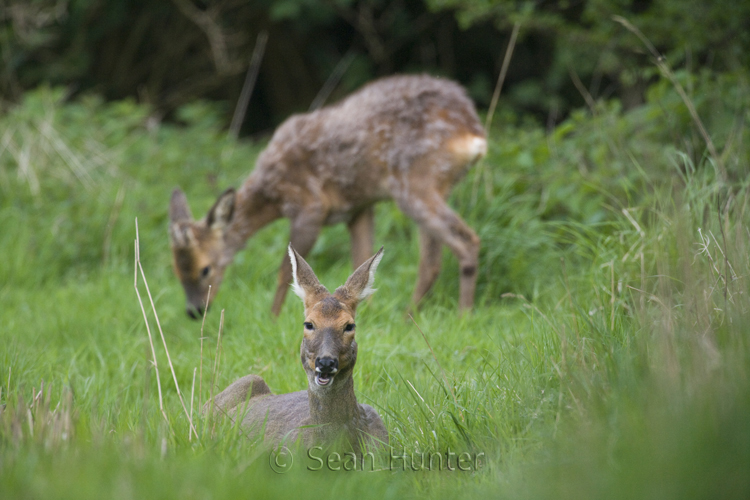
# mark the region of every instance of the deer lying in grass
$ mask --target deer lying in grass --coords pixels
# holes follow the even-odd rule
[[[451,190],[468,168],[486,153],[485,135],[473,105],[461,86],[451,81],[422,75],[389,77],[372,83],[335,105],[289,118],[276,131],[267,147],[258,158],[255,169],[237,193],[230,188],[220,196],[205,218],[194,222],[184,194],[179,188],[173,192],[170,204],[170,237],[175,271],[187,294],[187,314],[198,319],[218,291],[225,269],[250,237],[262,227],[281,217],[291,219],[290,242],[304,258],[313,246],[323,225],[346,222],[350,231],[352,259],[355,269],[371,254],[373,245],[373,203],[392,198],[399,208],[419,225],[420,259],[418,277],[412,300],[417,304],[436,281],[441,265],[441,246],[446,245],[458,258],[460,270],[460,309],[471,309],[474,299],[480,242],[478,236],[445,202]],[[278,284],[272,307],[273,314],[279,316],[293,268],[285,255],[278,276]],[[211,296],[206,304],[210,284]]]
[[[293,288],[304,304],[304,331],[300,350],[301,360],[308,379],[308,390],[273,396],[265,381],[257,375],[248,375],[236,381],[206,404],[205,411],[213,405],[215,413],[242,418],[242,426],[252,433],[263,433],[267,443],[295,442],[299,436],[307,447],[320,444],[333,444],[341,438],[356,451],[361,450],[361,442],[370,446],[388,443],[388,433],[377,411],[367,405],[357,403],[352,376],[357,357],[354,316],[358,303],[375,291],[372,287],[375,273],[383,254],[382,248],[362,265],[332,294],[320,283],[309,265],[290,245],[288,251],[293,270]]]

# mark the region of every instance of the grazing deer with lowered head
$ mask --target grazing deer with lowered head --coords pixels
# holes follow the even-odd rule
[[[174,268],[186,291],[188,315],[197,319],[216,294],[228,264],[256,231],[282,216],[291,220],[290,242],[304,258],[312,248],[323,226],[345,221],[350,231],[352,260],[356,269],[373,250],[373,203],[391,198],[419,226],[420,258],[418,277],[412,300],[416,305],[436,281],[441,265],[441,248],[444,244],[458,257],[460,276],[460,309],[470,309],[473,304],[480,242],[478,236],[445,202],[451,190],[473,163],[486,154],[487,144],[475,108],[462,87],[451,81],[425,76],[396,76],[375,81],[335,105],[305,114],[292,116],[279,127],[257,161],[256,168],[237,192],[230,188],[220,196],[205,218],[193,222],[184,192],[176,188],[170,202],[170,234]],[[285,297],[293,266],[286,255],[280,268],[272,312],[278,316]],[[209,284],[212,296],[206,301]]]
[[[304,304],[303,338],[300,350],[301,361],[308,378],[308,390],[273,396],[265,381],[257,375],[248,375],[234,382],[205,406],[206,411],[213,405],[215,412],[241,418],[243,427],[254,433],[263,432],[266,441],[274,444],[296,441],[299,436],[307,447],[319,444],[332,444],[343,438],[354,450],[361,450],[360,443],[375,445],[388,443],[388,433],[377,411],[368,405],[357,403],[352,376],[357,357],[356,329],[354,319],[357,305],[363,299],[373,293],[374,274],[383,254],[383,248],[365,262],[332,294],[321,284],[308,264],[290,245],[288,251],[293,270],[293,288]]]

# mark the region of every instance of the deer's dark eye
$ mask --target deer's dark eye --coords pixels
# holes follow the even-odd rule
[[[304,322],[303,324],[305,329],[308,330],[313,330],[314,328],[312,323],[310,322]]]
[[[201,271],[201,275],[203,278],[207,277],[210,272],[210,266],[205,266]]]
[[[345,326],[344,331],[345,332],[350,332],[354,331],[355,327],[355,324],[353,323]]]

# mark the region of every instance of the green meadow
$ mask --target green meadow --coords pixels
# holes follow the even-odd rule
[[[288,242],[288,221],[281,220],[260,231],[238,255],[204,324],[186,317],[182,288],[172,272],[167,230],[169,195],[177,185],[187,193],[194,215],[201,217],[225,188],[242,184],[265,142],[235,141],[223,129],[216,106],[197,102],[181,109],[174,124],[153,124],[148,109],[131,101],[105,102],[92,94],[68,102],[62,90],[41,87],[0,117],[0,499],[67,498],[256,498],[299,495],[350,498],[456,497],[529,498],[748,498],[750,494],[750,201],[748,179],[750,152],[748,75],[675,74],[685,96],[666,78],[649,87],[646,105],[625,113],[614,100],[577,111],[553,130],[501,110],[494,117],[488,156],[456,187],[450,202],[483,239],[476,307],[470,315],[457,313],[458,272],[456,259],[445,249],[442,276],[412,319],[406,314],[419,263],[416,226],[389,202],[376,210],[376,243],[386,248],[375,282],[377,293],[357,311],[359,355],[354,378],[358,399],[378,409],[388,429],[392,448],[364,470],[345,471],[343,461],[319,462],[303,455],[275,457],[228,422],[201,416],[200,405],[239,376],[260,373],[276,394],[304,389],[307,381],[299,359],[303,305],[290,293],[278,320],[269,313],[277,272]],[[325,229],[307,260],[327,287],[338,287],[350,273],[348,234],[342,225]],[[451,452],[454,460],[430,469],[423,458]],[[135,270],[136,218],[141,262],[148,286]]]

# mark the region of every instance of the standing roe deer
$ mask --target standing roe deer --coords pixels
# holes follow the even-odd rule
[[[427,293],[441,270],[441,245],[447,245],[458,259],[460,270],[460,309],[470,309],[473,305],[480,242],[478,235],[445,203],[450,191],[473,163],[486,154],[487,143],[473,104],[462,87],[451,81],[422,75],[389,77],[371,83],[337,104],[310,113],[292,116],[277,129],[267,147],[260,155],[255,169],[237,193],[230,188],[221,195],[203,220],[193,222],[184,192],[175,188],[170,201],[170,237],[175,271],[187,294],[187,314],[197,319],[217,293],[226,267],[254,233],[277,218],[286,217],[291,220],[290,242],[304,258],[311,250],[323,225],[346,222],[350,231],[352,260],[355,268],[365,261],[373,246],[373,203],[392,198],[399,208],[419,225],[420,259],[418,278],[412,299],[415,304]],[[278,276],[278,284],[272,308],[273,314],[279,316],[293,268],[285,255]],[[209,284],[212,292],[207,305],[206,300]]]
[[[242,418],[242,426],[254,434],[263,432],[267,443],[295,442],[301,433],[303,443],[308,447],[319,444],[332,444],[341,440],[356,451],[361,450],[361,442],[370,445],[388,444],[388,433],[377,411],[368,405],[357,403],[352,375],[357,358],[354,316],[358,303],[375,291],[372,287],[376,270],[383,254],[382,248],[362,265],[332,294],[320,283],[310,266],[290,245],[288,251],[293,270],[293,288],[304,304],[304,329],[300,352],[301,360],[308,379],[308,390],[274,396],[263,379],[256,375],[249,375],[237,380],[205,405],[205,410],[210,409],[212,404],[216,413]]]

